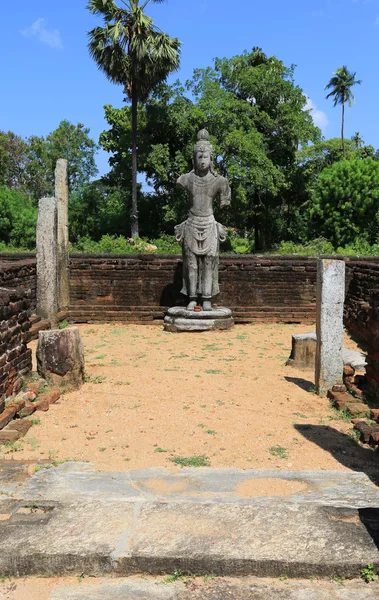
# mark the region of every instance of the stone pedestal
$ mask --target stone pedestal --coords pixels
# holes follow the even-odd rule
[[[43,331],[39,332],[39,338],[37,350],[37,368],[39,375],[58,388],[63,391],[68,391],[78,389],[84,384],[84,351],[78,327],[70,327],[65,329],[59,330]]]
[[[234,325],[234,321],[231,310],[226,308],[218,307],[210,311],[199,311],[201,312],[190,311],[183,307],[172,307],[167,312],[164,321],[164,330],[170,332],[191,332],[215,330],[226,330],[231,329]]]

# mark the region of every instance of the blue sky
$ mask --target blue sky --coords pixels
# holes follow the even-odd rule
[[[338,136],[340,131],[340,108],[333,108],[332,100],[326,101],[324,87],[335,69],[345,64],[364,82],[356,88],[357,104],[347,111],[346,135],[350,136],[359,131],[367,143],[379,148],[378,90],[379,85],[379,0],[266,0],[262,3],[251,0],[169,0],[162,4],[151,4],[147,10],[161,29],[182,41],[181,69],[173,78],[184,80],[190,77],[194,68],[210,66],[214,57],[230,57],[258,45],[268,54],[277,56],[287,64],[296,63],[295,79],[310,99],[316,123],[321,126],[326,137]],[[3,1],[0,10],[1,36],[0,36],[2,88],[0,96],[0,130],[11,130],[22,136],[47,134],[58,126],[62,119],[85,123],[95,140],[105,127],[103,104],[122,106],[122,88],[109,83],[88,55],[86,33],[97,24],[97,19],[88,13],[85,0],[19,0],[13,3]],[[108,171],[107,154],[100,152],[97,158],[100,174]]]

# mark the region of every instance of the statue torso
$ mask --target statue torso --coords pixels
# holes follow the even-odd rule
[[[189,202],[190,214],[201,217],[209,216],[213,214],[213,202],[217,196],[221,191],[222,177],[216,176],[209,172],[206,176],[202,177],[198,176],[193,172],[180,176],[177,182],[177,185],[186,191],[188,196]]]

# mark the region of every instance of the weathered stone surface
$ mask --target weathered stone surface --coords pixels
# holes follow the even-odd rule
[[[55,177],[55,197],[57,201],[57,266],[58,288],[58,309],[61,310],[67,309],[69,305],[69,263],[68,240],[68,160],[63,159],[59,159],[56,164]]]
[[[205,311],[195,312],[182,307],[173,307],[167,311],[164,322],[164,331],[175,332],[195,331],[222,330],[231,329],[234,324],[231,310],[226,308],[217,307],[210,311]]]
[[[39,333],[39,339],[37,349],[37,369],[39,374],[58,388],[66,391],[79,389],[84,382],[84,351],[78,327],[70,327],[65,329],[59,330],[44,331]]]
[[[317,307],[316,330],[317,342],[315,372],[315,378],[316,388],[319,395],[325,396],[328,390],[337,384],[342,384],[344,363],[343,358],[343,315],[345,292],[345,262],[340,260],[320,259],[318,263],[317,280]]]
[[[22,436],[26,435],[26,434],[32,426],[32,421],[25,419],[21,418],[21,419],[14,420],[10,422],[4,430],[5,431],[16,431]]]
[[[0,415],[0,430],[2,429],[13,419],[17,412],[18,408],[18,406],[12,405],[9,406],[8,405]]]
[[[57,268],[57,202],[55,198],[43,198],[39,201],[38,210],[37,233],[36,241],[37,255],[37,314],[43,318],[48,320],[54,326],[56,323],[56,318],[58,310],[58,291]]]
[[[59,399],[61,395],[60,390],[56,388],[53,388],[42,394],[41,395],[38,399],[40,401],[46,401],[50,404],[56,403]]]
[[[25,406],[22,410],[20,414],[21,417],[26,417],[32,415],[36,410],[36,408],[35,403],[28,401],[26,401]]]
[[[317,339],[316,331],[313,331],[305,333],[292,335],[292,347],[290,356],[286,364],[301,369],[314,369],[316,357]],[[342,350],[342,354],[344,366],[343,376],[353,376],[356,368],[364,371],[366,364],[365,355],[358,351],[351,350],[344,347]]]
[[[5,443],[17,441],[21,435],[18,431],[10,429],[4,429],[0,431],[0,444],[5,444]]]
[[[292,345],[291,354],[286,364],[301,369],[313,369],[315,364],[316,350],[317,341],[316,332],[312,332],[301,334],[296,334],[292,335]]]
[[[50,403],[49,398],[44,398],[37,400],[34,404],[35,409],[36,411],[40,411],[47,412],[48,411],[50,407]]]
[[[347,410],[349,414],[353,417],[358,417],[362,416],[369,417],[370,415],[370,411],[369,407],[365,404],[360,402],[355,402],[347,405]]]

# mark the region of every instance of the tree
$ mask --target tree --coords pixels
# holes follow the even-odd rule
[[[134,239],[139,233],[137,191],[137,119],[138,103],[146,100],[154,87],[167,78],[168,74],[174,71],[179,67],[180,52],[180,41],[176,38],[171,38],[155,26],[152,19],[145,14],[144,10],[150,2],[159,3],[163,0],[145,0],[140,4],[139,0],[129,0],[123,1],[125,8],[119,7],[114,0],[89,0],[88,8],[91,13],[101,15],[104,20],[104,27],[97,27],[89,32],[89,51],[98,66],[106,75],[110,81],[123,85],[126,96],[131,100],[132,140],[132,193],[131,234]]]
[[[29,197],[15,189],[9,189],[0,185],[0,241],[15,247],[23,247],[29,249],[35,248],[35,242],[37,215],[37,210],[32,201]]]
[[[323,170],[319,177],[313,193],[310,209],[311,225],[316,236],[321,235],[330,240],[335,248],[354,243],[358,237],[362,237],[372,244],[377,242],[379,222],[379,163],[371,158],[362,159],[345,160],[337,162],[330,167]]]
[[[0,131],[0,185],[4,185],[12,189],[24,190],[26,183],[26,176],[25,169],[28,158],[28,143],[22,138],[11,131],[5,132]]]
[[[350,108],[355,101],[355,97],[352,89],[355,85],[359,85],[363,82],[355,79],[356,73],[349,72],[347,66],[343,66],[336,71],[333,76],[325,87],[325,89],[331,89],[330,93],[325,97],[328,99],[333,96],[334,102],[334,106],[342,105],[342,120],[341,131],[342,149],[345,156],[344,128],[345,126],[345,105],[347,102]]]
[[[255,246],[257,250],[270,243],[277,234],[277,223],[281,216],[285,193],[291,183],[288,173],[295,162],[298,146],[321,138],[321,131],[314,125],[310,112],[305,110],[307,98],[294,81],[294,67],[286,68],[283,63],[274,57],[268,57],[260,50],[253,51],[230,59],[216,59],[214,68],[195,70],[193,78],[184,87],[178,82],[171,86],[163,84],[156,89],[148,100],[139,110],[139,170],[144,173],[155,191],[155,198],[163,213],[163,231],[172,233],[174,224],[185,217],[186,209],[183,193],[175,188],[176,178],[191,167],[194,141],[198,130],[205,127],[209,130],[214,150],[216,171],[230,179],[232,190],[232,203],[227,216],[222,218],[248,236],[254,230]],[[129,154],[131,146],[130,123],[130,108],[115,109],[106,105],[105,110],[110,129],[100,135],[100,145],[113,154],[110,162],[114,178],[120,181],[124,170],[130,168]]]

